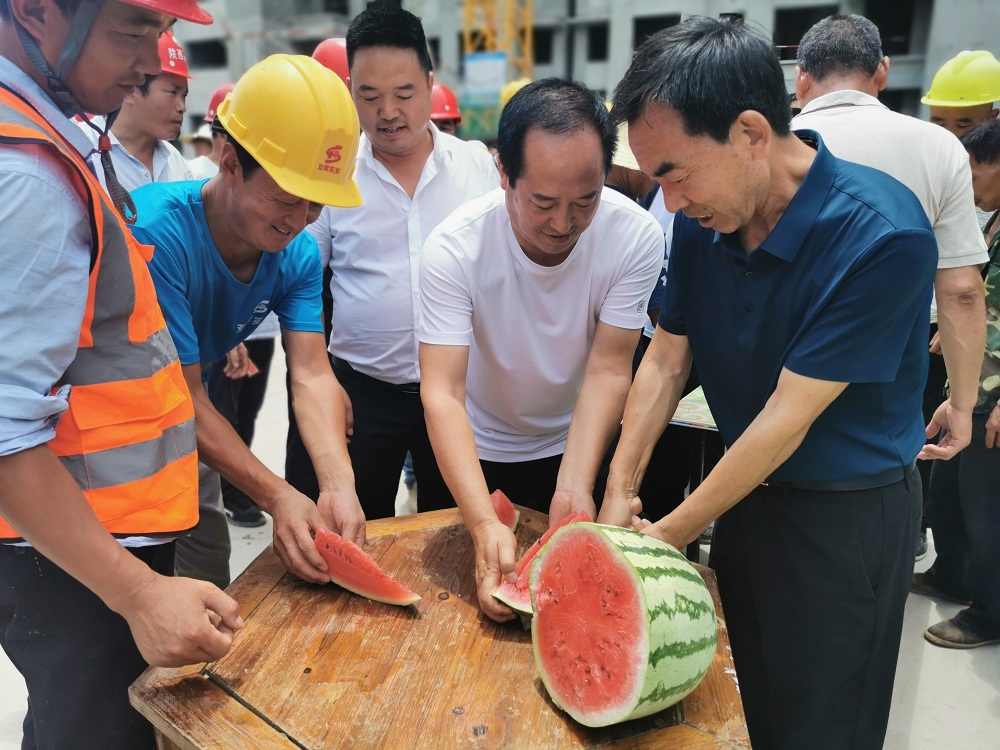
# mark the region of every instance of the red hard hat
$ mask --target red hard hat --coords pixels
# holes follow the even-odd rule
[[[461,123],[461,115],[456,97],[452,91],[441,83],[434,82],[431,93],[431,108],[430,119],[433,121],[456,120]]]
[[[144,8],[183,20],[205,25],[213,23],[213,19],[210,14],[198,6],[197,0],[121,0],[127,4]]]
[[[192,77],[189,72],[185,52],[170,31],[166,31],[159,36],[159,54],[162,73],[169,73],[188,79]]]
[[[228,94],[233,90],[235,84],[231,83],[226,83],[218,87],[213,93],[210,100],[209,107],[204,119],[205,122],[211,124],[214,120],[219,107],[225,99]]]
[[[349,72],[346,43],[345,38],[330,38],[319,43],[312,54],[313,58],[332,71],[348,86]]]

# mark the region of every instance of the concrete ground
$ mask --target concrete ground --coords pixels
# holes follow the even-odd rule
[[[921,633],[929,625],[952,616],[959,610],[958,606],[915,595],[907,601],[892,707],[885,750],[994,750],[1000,743],[1000,644],[964,652],[930,646],[923,638]],[[259,420],[254,452],[274,471],[282,474],[287,420],[284,389],[284,367],[279,346],[269,380],[268,393]],[[0,651],[0,750],[16,750],[20,747],[21,723],[25,709],[24,681]],[[230,528],[233,546],[232,571],[234,579],[271,541],[272,526],[269,519],[267,525],[254,529]],[[415,511],[415,493],[407,492],[401,481],[397,502],[397,514]],[[917,564],[917,571],[927,570],[934,557],[932,540],[927,558]]]

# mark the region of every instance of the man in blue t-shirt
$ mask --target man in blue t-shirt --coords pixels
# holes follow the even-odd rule
[[[752,744],[763,748],[882,748],[888,718],[904,608],[913,566],[913,534],[920,515],[920,481],[913,462],[923,449],[922,391],[927,365],[927,314],[937,257],[936,242],[920,203],[905,186],[879,171],[835,159],[813,131],[789,132],[790,107],[781,68],[769,42],[737,21],[695,18],[659,33],[642,45],[614,95],[613,116],[629,122],[630,145],[642,170],[661,185],[668,210],[685,214],[676,218],[665,299],[658,326],[628,397],[621,441],[611,466],[601,521],[630,524],[681,549],[717,516],[712,553]],[[653,441],[673,413],[693,359],[728,451],[695,492],[655,525],[631,517],[641,505],[634,489]]]
[[[152,184],[133,193],[139,218],[132,230],[138,241],[154,247],[149,266],[157,294],[194,400],[200,460],[242,490],[274,518],[274,548],[287,568],[307,581],[329,582],[328,571],[311,538],[324,525],[361,545],[365,539],[365,518],[357,497],[347,448],[344,398],[326,356],[321,303],[322,269],[317,244],[303,229],[318,216],[323,205],[358,206],[362,200],[351,175],[358,144],[358,119],[345,86],[329,70],[305,56],[275,55],[249,69],[220,108],[214,127],[227,136],[217,175],[207,181]],[[271,311],[277,315],[283,332],[293,400],[303,438],[318,471],[321,493],[316,505],[256,459],[226,419],[214,407],[203,384],[209,368],[249,336]],[[216,475],[203,470],[200,523],[191,536],[178,541],[177,572],[211,580],[228,579],[229,535]]]

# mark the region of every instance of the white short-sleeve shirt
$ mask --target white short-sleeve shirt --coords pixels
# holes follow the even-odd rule
[[[925,210],[938,242],[939,269],[982,264],[989,259],[976,216],[968,154],[955,136],[940,126],[892,111],[875,98],[858,91],[842,90],[821,96],[808,103],[792,122],[793,129],[811,129],[818,132],[831,152],[837,157],[878,169],[897,179],[913,191]]]
[[[419,338],[423,343],[470,346],[466,406],[481,459],[510,463],[562,454],[598,322],[629,329],[641,329],[647,315],[646,305],[663,263],[663,232],[648,212],[610,189],[604,189],[596,216],[565,261],[554,267],[542,267],[526,257],[513,233],[503,190],[497,190],[460,208],[435,230],[424,245],[420,281],[422,311]]]
[[[307,228],[317,241],[323,259],[332,269],[331,291],[333,300],[332,329],[329,351],[335,356],[345,360],[357,371],[386,382],[400,384],[420,381],[416,329],[420,308],[418,281],[421,248],[431,231],[459,206],[492,190],[499,186],[499,173],[488,151],[433,129],[434,145],[411,199],[385,167],[374,158],[369,138],[361,136],[355,176],[364,204],[357,208],[324,208],[318,220]]]

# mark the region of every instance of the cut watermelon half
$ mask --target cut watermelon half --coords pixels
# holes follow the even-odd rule
[[[498,489],[490,495],[494,510],[500,522],[507,526],[511,531],[515,531],[519,521],[520,513],[502,490]]]
[[[393,605],[404,606],[416,603],[421,597],[386,574],[371,557],[355,544],[325,528],[317,530],[315,541],[316,547],[326,562],[331,580],[340,586],[354,593],[373,600]]]
[[[714,602],[701,576],[679,552],[662,541],[628,529],[596,524],[574,524],[559,530],[543,548],[532,567],[530,588],[535,614],[531,624],[533,649],[538,673],[553,702],[580,723],[594,728],[653,714],[683,699],[697,687],[710,667],[717,650],[717,623]]]
[[[580,522],[592,522],[593,518],[588,514],[582,511],[574,511],[567,516],[554,526],[550,527],[528,550],[517,563],[515,571],[518,577],[514,584],[505,579],[501,584],[491,595],[514,610],[523,614],[532,615],[529,587],[531,565],[536,556],[557,530],[571,523]]]

